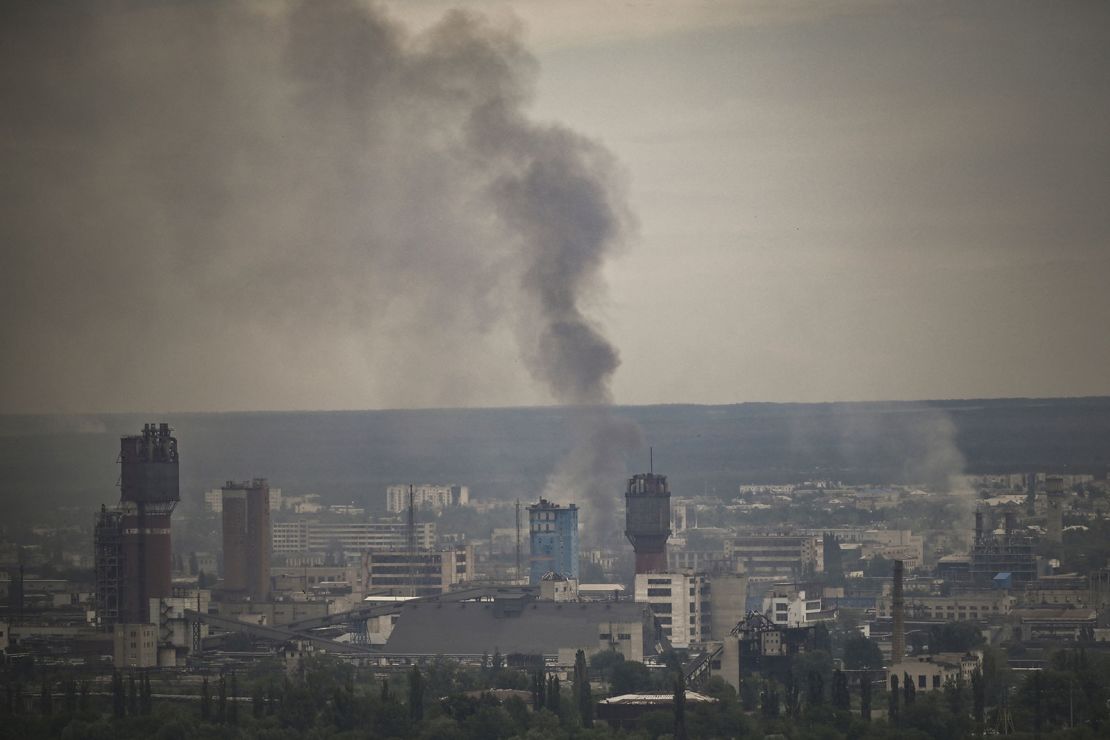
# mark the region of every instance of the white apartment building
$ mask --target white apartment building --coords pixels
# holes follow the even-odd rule
[[[436,510],[455,505],[467,505],[469,501],[469,487],[452,484],[421,484],[417,485],[403,484],[395,484],[387,487],[386,492],[387,511],[394,513],[399,513],[407,510],[409,505],[409,496],[411,487],[414,507],[418,509],[431,509]]]
[[[675,648],[687,649],[691,644],[709,639],[711,628],[711,616],[710,583],[707,576],[677,573],[642,573],[635,576],[635,602],[648,604],[664,634]]]
[[[272,523],[273,554],[290,554],[310,552],[327,552],[337,545],[345,552],[359,552],[371,550],[392,550],[408,548],[408,524],[401,522],[336,522],[297,521]],[[436,541],[436,524],[432,522],[416,523],[414,529],[416,547],[422,549],[434,548]]]

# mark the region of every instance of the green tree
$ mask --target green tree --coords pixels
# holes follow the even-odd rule
[[[135,716],[139,714],[139,702],[138,691],[134,674],[132,671],[128,678],[127,711],[128,715]]]
[[[620,652],[611,649],[609,650],[599,651],[590,657],[589,662],[590,667],[600,674],[603,681],[607,683],[611,681],[613,672],[617,667],[625,662],[625,658]]]
[[[891,724],[896,726],[899,722],[899,699],[900,695],[899,684],[899,679],[897,675],[892,675],[890,678],[888,717]]]
[[[639,692],[652,689],[654,683],[654,678],[646,665],[637,661],[623,661],[613,666],[610,682],[611,694],[618,695]]]
[[[40,714],[46,717],[52,716],[53,712],[52,682],[48,679],[43,681],[40,692],[40,707],[39,705]]]
[[[204,676],[202,681],[200,705],[201,719],[206,722],[211,721],[211,696],[208,677]]]
[[[914,703],[916,696],[916,690],[913,679],[908,673],[904,673],[903,678],[903,697],[904,703],[907,708]]]
[[[593,713],[593,701],[585,655],[583,650],[579,649],[576,654],[573,676],[573,692],[582,726],[588,728],[592,727]]]
[[[424,690],[425,690],[423,678],[418,667],[415,665],[409,675],[409,715],[411,722],[418,723],[423,719],[424,713]]]
[[[966,622],[950,622],[930,627],[929,632],[929,653],[934,654],[941,652],[967,652],[984,644],[985,639],[976,623]]]
[[[676,676],[674,683],[673,705],[674,709],[674,736],[675,740],[688,740],[686,725],[686,714],[685,685],[683,675],[680,671]]]
[[[73,715],[77,710],[77,685],[74,679],[69,679],[64,682],[64,711],[68,714]]]
[[[113,717],[117,719],[122,718],[126,716],[126,688],[122,674],[118,669],[113,669],[112,682],[112,699]]]
[[[872,697],[872,684],[868,674],[862,674],[860,680],[860,709],[861,719],[867,721],[871,721]]]
[[[239,709],[237,677],[236,673],[232,672],[230,679],[230,699],[227,710],[227,719],[228,723],[234,726],[238,724],[238,707]]]
[[[857,632],[844,641],[844,667],[849,670],[870,669],[879,669],[883,667],[883,654],[877,643],[869,638]]]
[[[832,690],[832,704],[836,709],[844,711],[850,710],[851,706],[851,698],[847,676],[840,670],[838,669],[834,671]]]
[[[222,724],[226,722],[227,718],[227,684],[225,676],[221,673],[217,686],[217,694],[218,698],[217,702],[217,721]]]
[[[560,697],[561,690],[559,677],[554,675],[550,678],[547,693],[547,708],[558,718],[560,714]]]

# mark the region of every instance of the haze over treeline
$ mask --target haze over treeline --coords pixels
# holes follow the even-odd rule
[[[169,420],[176,428],[182,451],[182,492],[188,498],[230,479],[264,476],[290,494],[319,493],[328,501],[364,501],[374,508],[383,506],[385,484],[400,482],[449,481],[470,485],[477,497],[534,499],[570,446],[573,415],[560,408],[199,414],[106,415],[75,417],[0,417],[0,478],[4,505],[31,515],[36,507],[70,504],[89,506],[114,501],[119,435],[133,433],[145,421]],[[656,469],[669,475],[675,495],[708,494],[730,498],[741,482],[788,482],[816,476],[854,482],[919,482],[943,485],[945,476],[965,472],[1044,470],[1096,471],[1110,464],[1110,398],[1077,399],[957,401],[920,403],[617,407],[614,412],[641,425],[645,442],[655,448]],[[628,472],[640,472],[648,466],[646,447],[641,458],[625,457]],[[620,511],[623,480],[612,479],[611,504]]]

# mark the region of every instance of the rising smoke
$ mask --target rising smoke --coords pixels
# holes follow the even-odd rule
[[[582,443],[555,477],[575,497],[613,488],[614,455],[637,441],[635,430],[595,408],[608,402],[619,355],[591,316],[602,292],[602,265],[626,240],[630,225],[619,171],[603,147],[559,125],[538,123],[526,116],[539,66],[521,45],[520,31],[456,10],[422,33],[411,33],[374,6],[349,1],[295,3],[6,3],[0,23],[0,122],[5,180],[0,226],[8,264],[0,274],[3,405],[8,411],[464,405],[546,400],[595,409],[581,412]],[[515,359],[522,361],[534,382],[521,382]]]

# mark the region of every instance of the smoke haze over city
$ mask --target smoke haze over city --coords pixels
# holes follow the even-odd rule
[[[1,410],[9,412],[359,408],[450,406],[1083,395],[1105,393],[1107,291],[1106,6],[1084,3],[943,5],[900,9],[874,4],[685,4],[681,14],[633,3],[502,4],[418,2],[382,6],[351,2],[294,4],[5,4],[0,78],[5,268],[0,278]]]

